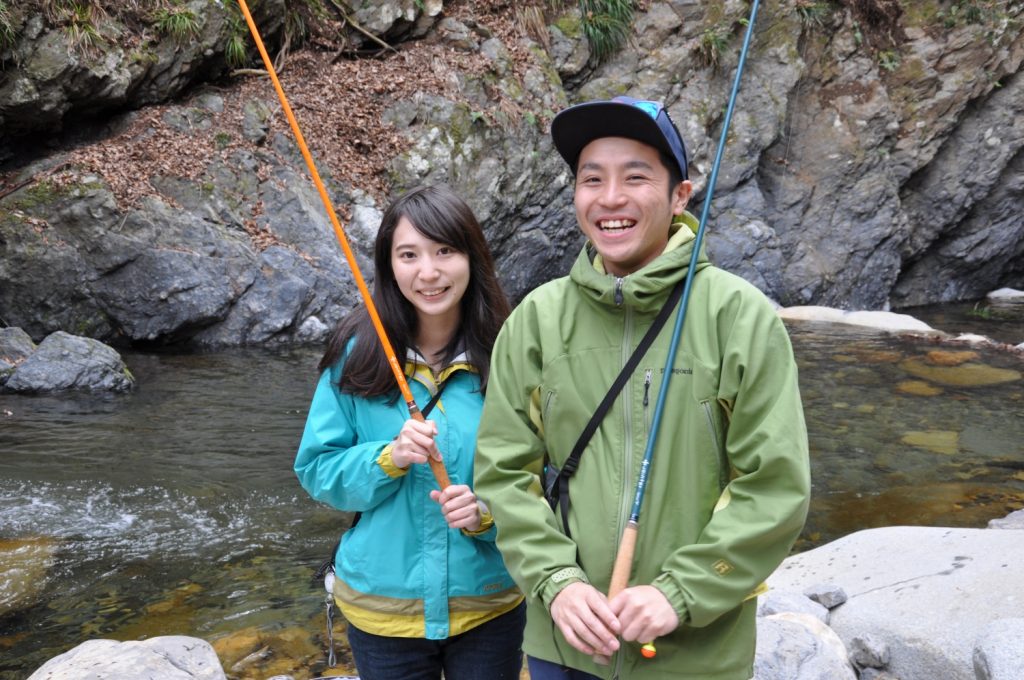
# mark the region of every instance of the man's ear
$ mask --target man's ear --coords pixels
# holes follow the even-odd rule
[[[683,213],[688,204],[693,192],[693,186],[691,181],[687,180],[682,180],[673,191],[671,196],[672,212],[673,215],[679,215]]]

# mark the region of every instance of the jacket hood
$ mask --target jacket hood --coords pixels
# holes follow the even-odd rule
[[[684,212],[679,219],[670,226],[668,243],[662,254],[637,271],[620,279],[606,272],[600,257],[590,242],[585,245],[568,275],[583,291],[597,302],[611,306],[628,306],[643,311],[660,307],[669,289],[687,275],[698,228],[698,220],[690,212]],[[698,271],[710,265],[702,242],[697,265]],[[621,296],[621,301],[616,300],[617,293]],[[622,281],[621,288],[616,281]]]

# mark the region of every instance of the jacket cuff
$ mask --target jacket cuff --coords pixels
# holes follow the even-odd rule
[[[661,574],[650,584],[662,592],[676,613],[679,621],[680,626],[688,622],[689,618],[688,609],[685,602],[685,596],[672,577],[667,574]]]
[[[539,592],[539,596],[545,607],[549,610],[552,601],[562,590],[573,583],[579,582],[590,583],[584,571],[577,566],[561,568],[553,574],[544,582],[540,585]]]
[[[482,501],[478,501],[477,506],[481,521],[480,527],[476,530],[472,531],[464,529],[461,531],[464,535],[472,537],[478,537],[490,531],[494,524],[494,520],[493,516],[487,507]]]
[[[377,463],[388,477],[395,478],[403,476],[408,472],[408,468],[401,468],[395,465],[392,456],[394,445],[389,443],[381,452],[377,459]]]

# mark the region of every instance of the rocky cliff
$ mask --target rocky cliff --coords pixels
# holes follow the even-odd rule
[[[118,343],[211,346],[316,340],[357,300],[355,287],[269,82],[256,71],[255,53],[235,5],[211,0],[173,4],[180,23],[137,0],[137,13],[96,10],[95,37],[83,43],[84,22],[55,9],[68,4],[29,0],[12,9],[0,0],[10,31],[0,45],[0,322],[25,328],[36,340],[57,329]],[[707,246],[714,261],[748,279],[781,303],[875,309],[975,298],[996,287],[1024,287],[1024,159],[1023,5],[1004,1],[786,0],[762,4],[711,212]],[[698,209],[713,159],[749,7],[747,2],[679,0],[637,3],[626,44],[599,62],[574,3],[510,3],[483,0],[327,2],[321,15],[300,12],[314,4],[296,0],[251,2],[262,34],[281,68],[281,79],[365,273],[372,236],[388,196],[421,182],[447,182],[465,195],[488,231],[504,284],[514,298],[567,269],[580,243],[571,206],[571,178],[549,143],[546,127],[555,111],[573,101],[622,93],[665,101],[688,142]]]

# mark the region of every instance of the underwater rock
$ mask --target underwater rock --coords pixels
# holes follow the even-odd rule
[[[976,352],[967,350],[962,351],[933,350],[926,353],[926,358],[927,362],[934,365],[943,366],[957,366],[967,362],[979,358]]]
[[[925,381],[917,380],[902,381],[896,385],[896,390],[899,392],[916,396],[936,396],[943,393],[942,389]]]
[[[911,358],[899,363],[900,368],[910,374],[922,379],[948,386],[967,387],[976,387],[992,385],[1020,380],[1024,377],[1020,371],[994,367],[984,364],[969,362],[954,366],[933,365],[920,358]]]
[[[959,433],[954,431],[929,430],[929,431],[906,432],[901,439],[903,443],[932,451],[941,454],[952,455],[958,452]]]
[[[272,676],[298,674],[324,657],[324,650],[312,640],[310,630],[319,630],[322,624],[313,628],[297,626],[271,631],[251,627],[240,630],[211,643],[226,667],[230,669],[233,677],[251,678],[266,678]],[[348,658],[348,643],[343,631],[339,629],[334,634],[340,665]]]
[[[55,555],[58,545],[55,539],[47,537],[34,537],[15,539],[0,539],[0,616],[25,608],[35,602],[44,590],[49,580],[48,573],[55,561]]]

